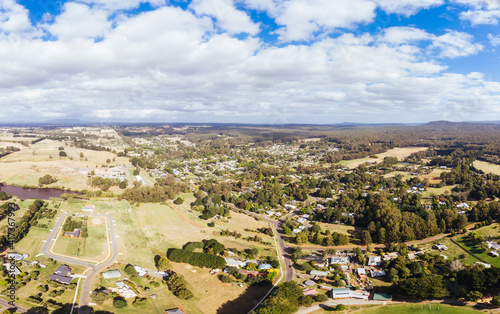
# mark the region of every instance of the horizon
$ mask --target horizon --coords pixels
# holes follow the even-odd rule
[[[289,124],[334,124],[349,121],[356,123],[423,123],[437,120],[476,121],[500,119],[500,67],[498,50],[500,46],[500,1],[468,0],[355,0],[348,3],[338,0],[192,0],[188,1],[144,0],[117,1],[113,0],[48,1],[6,0],[0,4],[0,58],[5,66],[0,73],[0,123],[19,121],[28,123],[56,119],[77,119],[99,123],[114,121],[121,123],[158,122]]]

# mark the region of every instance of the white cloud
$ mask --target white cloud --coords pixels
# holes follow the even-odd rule
[[[51,24],[44,24],[43,27],[51,34],[62,40],[66,40],[78,38],[93,38],[102,36],[111,29],[111,23],[108,19],[106,12],[98,9],[93,9],[85,5],[72,2],[67,2],[63,8],[63,12],[55,18],[55,22]]]
[[[448,30],[446,34],[439,36],[433,38],[433,44],[431,45],[430,50],[436,52],[437,50],[437,55],[442,58],[452,58],[463,57],[472,55],[476,54],[484,48],[481,44],[475,44],[471,42],[475,39],[472,35],[465,33],[452,30]]]
[[[375,0],[379,7],[388,13],[394,13],[403,15],[408,16],[413,15],[423,9],[429,9],[429,8],[442,5],[445,2],[442,0],[383,0]]]
[[[418,41],[427,40],[433,37],[428,33],[421,29],[410,27],[392,27],[384,30],[383,35],[380,41],[395,44],[410,43]]]
[[[102,8],[113,11],[120,10],[127,10],[132,9],[137,7],[143,3],[149,3],[154,6],[158,7],[164,5],[165,5],[165,0],[78,0],[78,2],[85,3],[91,5],[95,5]]]
[[[28,16],[30,12],[22,6],[18,4],[12,0],[3,0],[0,4],[0,32],[11,33],[18,34],[27,31],[31,29],[31,23]]]
[[[374,3],[366,0],[353,0],[349,1],[337,0],[291,0],[283,3],[282,7],[282,11],[276,18],[276,23],[285,26],[277,31],[282,41],[294,41],[309,40],[313,38],[315,32],[321,31],[327,33],[329,33],[339,28],[352,28],[360,24],[365,24],[373,21],[375,15],[374,11],[376,7]]]
[[[493,10],[489,11],[485,10],[471,10],[460,13],[460,20],[468,20],[473,26],[480,25],[497,25],[500,19],[500,10]]]
[[[232,0],[195,0],[191,2],[190,7],[198,16],[207,15],[216,17],[219,27],[231,34],[247,33],[251,35],[256,35],[259,31],[259,26],[251,20],[249,16],[243,11],[236,9]]]
[[[500,110],[500,83],[487,82],[481,72],[464,75],[449,72],[442,58],[454,58],[478,53],[483,46],[474,44],[472,35],[454,31],[437,36],[416,27],[391,27],[378,34],[371,34],[360,28],[357,34],[345,33],[333,38],[324,35],[342,26],[356,24],[353,17],[340,18],[333,22],[327,20],[327,15],[306,9],[302,17],[289,11],[277,11],[283,19],[282,38],[293,38],[295,26],[301,38],[315,37],[315,41],[308,44],[287,44],[273,45],[250,36],[243,40],[232,36],[233,31],[216,31],[213,18],[176,7],[165,6],[135,15],[121,14],[109,21],[109,12],[101,7],[67,2],[62,12],[52,23],[43,25],[59,38],[49,41],[22,37],[13,42],[8,36],[0,36],[0,109],[0,121],[32,120],[41,117],[73,117],[92,120],[98,119],[162,122],[172,121],[290,123],[359,121],[384,122],[395,120],[402,122],[427,121],[431,119],[480,119]],[[278,1],[251,0],[253,5],[274,10]],[[290,0],[290,4],[305,4],[305,0]],[[345,12],[354,10],[352,6],[345,5]],[[89,39],[97,36],[103,39],[97,42]],[[492,35],[488,37],[493,44],[497,36]],[[338,9],[336,15],[342,17],[344,11]],[[371,14],[369,10],[364,13],[369,21]],[[325,11],[333,10],[325,3]]]
[[[495,46],[499,46],[500,44],[500,35],[496,35],[488,34],[488,38],[490,42],[491,45]]]

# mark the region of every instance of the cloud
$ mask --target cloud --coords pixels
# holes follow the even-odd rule
[[[233,36],[242,29],[221,26],[219,18],[210,14],[168,5],[145,12],[112,14],[102,6],[67,2],[59,16],[40,25],[54,37],[49,40],[42,38],[0,36],[0,109],[0,121],[32,121],[41,117],[65,117],[96,121],[216,122],[295,123],[324,123],[348,121],[383,122],[415,122],[439,119],[480,119],[500,110],[500,83],[486,81],[481,73],[461,74],[451,73],[444,59],[463,57],[479,53],[483,47],[475,43],[472,35],[452,30],[438,36],[417,27],[390,27],[378,33],[365,32],[362,27],[340,33],[336,27],[345,28],[370,18],[375,5],[358,17],[342,17],[344,11],[337,9],[338,20],[328,21],[329,4],[324,4],[325,13],[297,8],[286,8],[276,1],[252,0],[252,5],[271,10],[283,18],[280,30],[283,41],[298,38],[314,38],[312,42],[274,44],[252,36]],[[289,5],[306,5],[306,1],[290,0]],[[352,6],[344,5],[345,12],[354,10]],[[31,26],[21,32],[32,32],[36,28]],[[304,12],[303,16],[292,14],[293,10]],[[232,2],[224,2],[239,12]],[[492,35],[488,37],[493,44],[497,38]],[[327,36],[331,32],[338,32],[334,37]]]
[[[349,1],[337,0],[291,0],[283,3],[280,14],[275,19],[276,23],[284,26],[277,31],[282,41],[294,41],[309,40],[313,38],[315,32],[319,32],[330,33],[336,29],[343,28],[350,29],[360,24],[366,24],[374,20],[376,7],[374,3],[366,0],[353,0]]]
[[[421,0],[417,1],[413,0],[377,0],[375,1],[380,8],[388,13],[394,13],[406,16],[414,15],[418,12],[423,9],[428,9],[432,7],[439,6],[444,4],[444,0]]]
[[[9,33],[19,34],[26,31],[30,30],[32,25],[29,19],[29,11],[22,6],[18,4],[12,0],[5,0],[0,3],[0,32]]]
[[[79,38],[93,38],[102,36],[111,29],[111,22],[108,20],[107,13],[101,10],[91,8],[86,5],[72,2],[67,2],[64,6],[61,14],[55,17],[55,22],[48,24],[44,24],[42,27],[52,35],[62,40],[71,40]]]
[[[488,38],[490,42],[491,45],[495,46],[499,46],[500,44],[500,35],[496,35],[488,34]]]
[[[437,53],[438,57],[443,58],[455,58],[468,56],[476,54],[484,48],[481,44],[473,44],[474,37],[469,34],[452,30],[447,30],[446,34],[439,36],[433,38],[433,43],[430,48],[430,51],[433,51]]]
[[[193,0],[189,6],[198,16],[206,15],[211,16],[216,18],[219,27],[231,34],[247,33],[251,35],[256,35],[259,31],[259,26],[251,20],[249,16],[243,11],[236,9],[232,0]]]
[[[136,8],[140,5],[144,3],[150,3],[153,7],[157,7],[165,5],[165,0],[78,0],[78,2],[96,6],[100,8],[112,11],[123,10],[128,10]]]
[[[496,0],[454,0],[453,2],[471,8],[468,10],[460,13],[459,18],[470,22],[472,26],[483,25],[497,25],[500,19],[500,1]]]

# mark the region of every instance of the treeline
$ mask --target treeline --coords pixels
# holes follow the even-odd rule
[[[37,224],[39,219],[43,218],[44,214],[48,211],[48,204],[41,200],[37,199],[34,203],[30,205],[28,209],[21,218],[17,223],[16,221],[16,226],[11,236],[11,239],[14,239],[14,242],[18,242],[28,233],[31,226]],[[18,205],[14,203],[10,204],[18,209],[20,209]]]
[[[186,263],[190,264],[194,266],[212,268],[223,269],[226,265],[224,258],[216,255],[205,253],[200,253],[194,252],[184,249],[171,249],[167,254],[170,261],[181,263]]]
[[[174,199],[176,195],[180,192],[185,189],[185,184],[176,182],[174,177],[170,176],[166,178],[158,178],[154,186],[143,186],[131,188],[126,190],[120,197],[120,199],[125,199],[130,201],[139,202],[161,202],[165,201],[169,199]]]
[[[297,312],[300,306],[304,306],[306,307],[311,305],[312,303],[321,299],[325,301],[323,296],[319,295],[314,297],[304,295],[301,287],[294,281],[290,281],[278,286],[261,304],[255,311],[255,314],[267,314],[271,313],[290,314]]]
[[[187,281],[185,280],[183,276],[178,274],[174,272],[171,272],[167,278],[165,279],[168,287],[171,292],[176,296],[181,299],[190,299],[194,296],[192,292],[188,287]]]

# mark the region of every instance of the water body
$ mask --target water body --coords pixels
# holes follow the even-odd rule
[[[16,196],[21,199],[48,199],[51,197],[60,197],[63,193],[76,194],[81,195],[81,193],[79,192],[64,190],[48,188],[26,188],[15,186],[9,185],[5,185],[0,187],[0,192],[4,192],[8,194]]]

